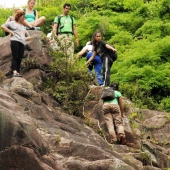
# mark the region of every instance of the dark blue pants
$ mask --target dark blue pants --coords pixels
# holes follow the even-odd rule
[[[103,77],[101,73],[102,68],[102,64],[101,57],[98,55],[96,55],[88,67],[90,73],[93,69],[94,68],[96,75],[97,80],[99,85],[103,85]],[[88,53],[86,57],[86,61],[87,60],[92,56],[93,52],[91,51],[89,52]]]

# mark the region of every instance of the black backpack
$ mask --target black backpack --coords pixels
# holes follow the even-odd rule
[[[112,51],[114,50],[107,49],[108,51],[108,55],[112,58],[113,62],[118,59],[116,58],[118,57],[117,54],[117,52]]]
[[[59,16],[58,17],[58,23],[57,34],[56,32],[57,36],[59,32],[59,28],[60,30],[61,28],[60,29],[61,23],[60,21],[62,16],[63,17],[62,15]],[[73,17],[71,15],[70,17],[72,21],[72,32],[66,32],[64,33],[69,33],[73,34]]]
[[[110,88],[105,89],[102,94],[101,97],[101,99],[105,101],[112,100],[115,98],[115,94],[113,88],[109,87]]]
[[[104,55],[110,56],[110,57],[113,61],[113,62],[118,59],[116,58],[118,57],[117,54],[118,53],[113,51],[113,50],[106,48],[102,42],[101,41],[99,48],[101,48],[101,49],[104,53]],[[112,46],[113,48],[115,47],[113,46]]]

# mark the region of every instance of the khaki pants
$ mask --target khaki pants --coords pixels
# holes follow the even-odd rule
[[[73,60],[74,58],[74,45],[71,34],[69,37],[67,34],[60,34],[58,35],[59,45],[59,50],[63,52],[64,53],[66,57],[68,57],[69,60]]]
[[[112,141],[117,141],[117,137],[118,134],[118,139],[120,135],[124,137],[125,139],[125,134],[123,124],[121,117],[121,114],[120,109],[118,104],[111,104],[107,103],[103,105],[103,112],[106,124],[110,135],[111,135],[112,139]],[[116,128],[116,132],[115,130]],[[117,135],[115,134],[117,133]]]

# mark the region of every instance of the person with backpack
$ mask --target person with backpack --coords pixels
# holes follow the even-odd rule
[[[103,81],[104,81],[103,85],[105,86],[109,86],[110,82],[110,70],[113,63],[117,58],[117,50],[113,47],[108,44],[104,41],[102,41],[102,35],[100,31],[96,31],[93,36],[94,38],[92,43],[94,48],[94,49],[93,53],[91,57],[85,64],[86,65],[90,63],[94,58],[97,54],[98,55],[101,57],[103,66],[102,65],[103,69]]]
[[[69,14],[70,8],[71,10],[71,5],[67,3],[66,2],[63,6],[63,14],[59,15],[60,16],[55,17],[54,21],[54,25],[53,30],[54,36],[58,38],[60,45],[60,50],[62,50],[66,56],[67,58],[68,56],[69,60],[73,60],[74,58],[74,45],[72,37],[72,35],[74,35],[76,40],[76,45],[78,45],[79,44],[77,31],[76,28],[75,21],[74,17],[70,16]]]
[[[12,62],[11,66],[13,71],[13,77],[21,77],[20,72],[20,67],[22,59],[24,54],[25,46],[25,41],[27,41],[31,39],[31,38],[25,28],[22,24],[25,19],[25,12],[22,10],[17,10],[14,17],[16,19],[13,21],[11,21],[2,25],[1,28],[5,31],[9,33],[11,37],[10,38],[10,43],[12,54]]]
[[[93,66],[96,74],[96,76],[98,83],[100,86],[103,85],[103,78],[101,74],[102,67],[102,63],[101,58],[99,55],[96,55],[90,64],[89,63],[88,69],[90,73],[92,72],[93,68]],[[87,60],[91,57],[93,53],[92,50],[93,46],[92,45],[92,41],[87,42],[86,44],[78,54],[76,58],[77,59],[79,59],[83,54],[87,53],[86,57],[86,61]]]
[[[111,90],[110,91],[108,94],[112,93],[113,97],[114,98],[110,98],[110,96],[106,96],[104,95],[105,89],[103,92],[102,96],[103,98],[103,107],[102,109],[104,117],[109,133],[111,137],[111,143],[116,144],[114,143],[126,144],[125,134],[124,129],[122,118],[124,117],[123,105],[122,96],[120,92],[118,90],[119,85],[118,84],[113,82],[110,86],[109,88],[105,90]],[[104,97],[105,96],[105,100]]]
[[[37,0],[28,0],[27,7],[28,8],[24,9],[25,13],[25,18],[35,29],[36,30],[40,30],[40,26],[45,22],[46,18],[43,16],[39,18],[38,17],[38,11],[33,9],[35,5],[36,1]]]

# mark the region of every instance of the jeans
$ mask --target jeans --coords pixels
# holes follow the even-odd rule
[[[90,73],[91,71],[92,73],[93,68],[93,66],[96,74],[96,77],[99,85],[103,85],[103,77],[101,73],[102,68],[102,64],[101,57],[98,55],[96,55],[88,67]],[[89,52],[88,53],[86,59],[87,60],[92,56],[93,52],[91,51]]]

